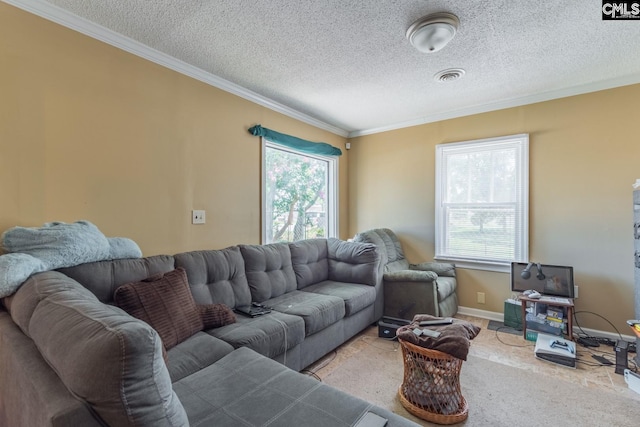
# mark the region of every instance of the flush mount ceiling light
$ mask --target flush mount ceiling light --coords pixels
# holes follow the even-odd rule
[[[422,52],[429,53],[436,52],[440,50],[455,36],[459,23],[458,17],[449,13],[442,12],[425,16],[413,23],[407,30],[406,37],[415,48]]]

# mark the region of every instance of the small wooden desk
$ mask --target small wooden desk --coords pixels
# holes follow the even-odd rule
[[[568,303],[564,302],[558,302],[551,299],[552,297],[542,297],[537,299],[531,298],[522,295],[518,298],[522,303],[521,309],[522,313],[523,337],[526,339],[527,330],[526,315],[527,302],[540,303],[556,307],[562,307],[567,309],[567,333],[569,340],[573,341],[573,324],[574,304],[573,299],[567,298],[562,298],[569,301]]]

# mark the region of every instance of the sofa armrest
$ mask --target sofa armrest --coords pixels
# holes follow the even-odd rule
[[[336,281],[364,284],[372,286],[376,286],[378,279],[378,273],[380,262],[380,253],[378,249],[375,245],[367,243],[351,242],[344,241],[333,238],[329,238],[328,243],[329,279]]]
[[[12,320],[22,317],[23,321],[21,327],[47,362],[72,394],[85,403],[108,425],[127,426],[149,425],[167,427],[188,425],[188,419],[185,409],[173,390],[169,373],[162,356],[162,345],[159,335],[146,323],[129,315],[119,308],[101,303],[93,293],[74,280],[58,272],[48,271],[33,276],[20,287],[12,303]]]
[[[414,264],[410,264],[410,270],[429,271],[433,272],[439,276],[446,277],[456,277],[455,265],[451,263],[426,262],[424,263]]]
[[[43,358],[32,340],[26,336],[13,321],[7,312],[0,310],[0,359],[2,363],[0,372],[0,426],[71,426],[98,427],[106,425],[94,417],[88,405],[72,395],[54,371]]]
[[[402,271],[390,272],[386,273],[382,276],[385,282],[434,282],[438,278],[437,274],[431,271],[409,270],[400,270]]]

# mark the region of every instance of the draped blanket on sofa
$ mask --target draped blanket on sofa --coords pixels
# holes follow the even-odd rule
[[[44,271],[73,266],[95,261],[129,258],[140,258],[142,253],[138,245],[131,239],[119,237],[106,237],[95,225],[88,221],[78,221],[73,223],[53,222],[45,224],[41,227],[13,227],[4,232],[1,237],[2,248],[8,253],[0,257],[0,297],[5,297],[12,294],[33,274]]]

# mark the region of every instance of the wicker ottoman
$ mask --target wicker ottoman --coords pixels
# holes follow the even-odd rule
[[[468,406],[460,390],[459,376],[463,361],[445,353],[418,346],[404,340],[400,339],[404,364],[404,378],[398,392],[401,403],[412,414],[422,419],[439,424],[454,424],[464,421],[468,415]]]

